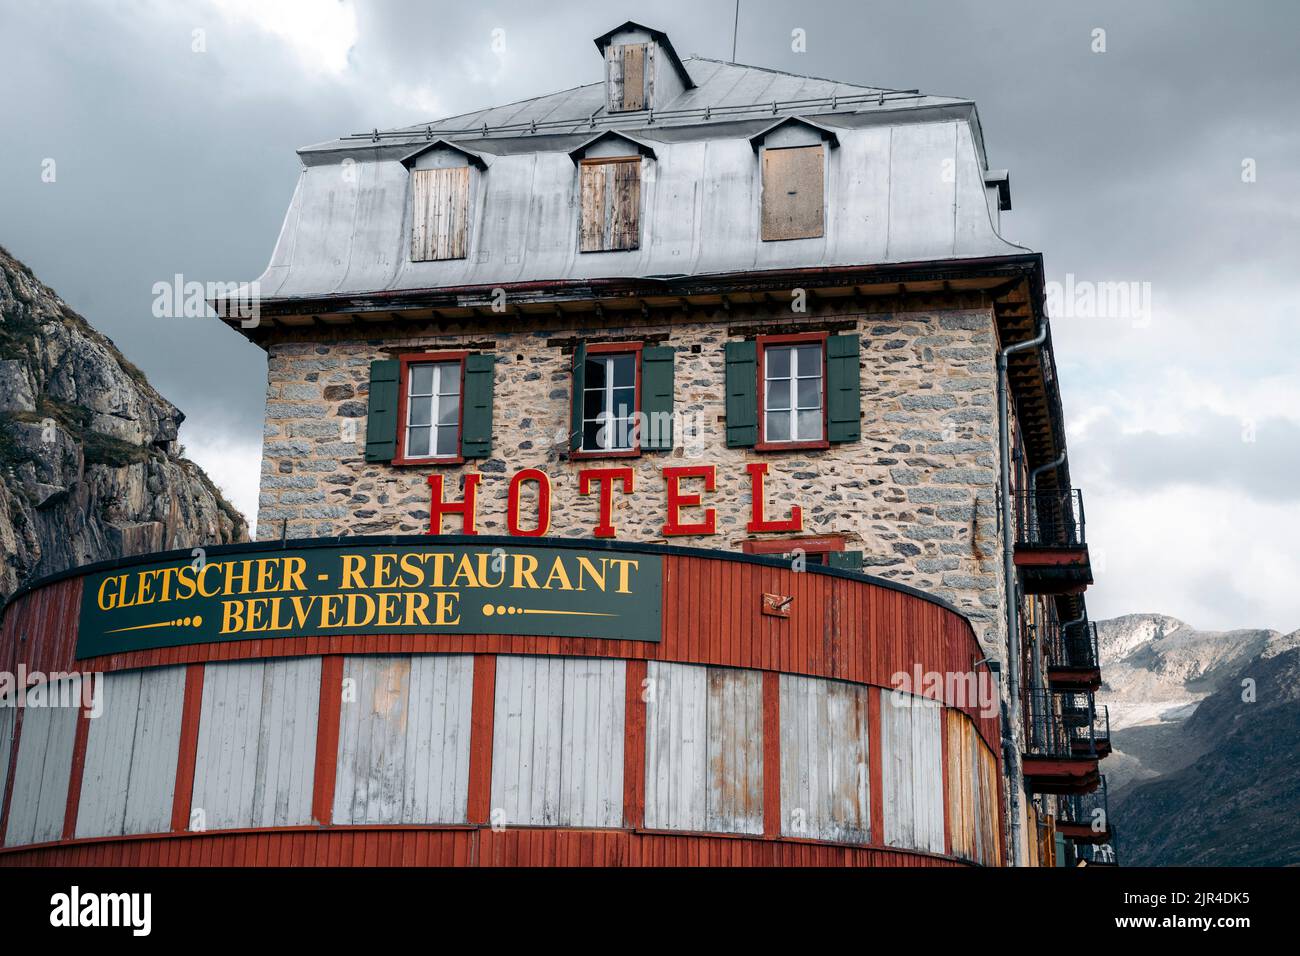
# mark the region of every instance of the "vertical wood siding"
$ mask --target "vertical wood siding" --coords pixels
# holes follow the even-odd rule
[[[0,809],[2,809],[8,780],[9,766],[11,757],[14,732],[16,723],[17,707],[0,705]]]
[[[491,802],[494,814],[500,811],[507,826],[528,825],[592,827],[622,826],[625,701],[625,662],[621,660],[514,657],[498,657],[496,674]]]
[[[948,753],[949,825],[952,837],[952,852],[957,856],[986,865],[1001,865],[999,797],[1001,784],[995,756],[983,742],[971,721],[962,714],[950,710],[947,714]]]
[[[77,838],[164,832],[170,828],[180,735],[185,673],[183,666],[105,674],[102,691],[103,713],[89,722],[87,746],[75,831]]]
[[[343,664],[344,696],[341,712],[333,817],[334,824],[465,823],[467,812],[474,662],[470,655],[422,655],[393,657],[347,657]]]
[[[842,842],[868,842],[870,835],[868,706],[868,688],[844,683],[782,674],[780,678],[781,786],[781,833],[786,836]]]
[[[467,253],[470,174],[468,166],[434,169],[417,169],[412,172],[413,192],[412,261],[428,261],[465,258]]]
[[[214,829],[296,825],[310,822],[315,748],[319,707],[320,661],[317,657],[210,665],[205,669],[191,811],[203,810],[202,825]]]
[[[938,853],[944,852],[944,823],[941,726],[942,708],[935,702],[899,692],[883,692],[881,704],[881,731],[884,813],[884,841],[887,845]]]
[[[647,668],[650,696],[646,704],[646,749],[645,824],[646,828],[759,834],[763,832],[763,741],[762,676],[761,672],[653,662]]]
[[[5,841],[6,846],[52,841],[62,838],[77,721],[81,711],[80,707],[58,706],[29,706],[24,709]],[[47,691],[51,696],[57,693],[62,696],[69,682],[59,681],[48,684]]]

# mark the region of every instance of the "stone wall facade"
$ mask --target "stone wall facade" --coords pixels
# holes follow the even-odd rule
[[[664,323],[577,328],[506,316],[468,328],[433,328],[422,324],[315,328],[298,333],[279,332],[269,345],[269,381],[258,531],[260,539],[429,532],[429,473],[443,473],[446,499],[460,500],[460,474],[480,472],[476,526],[480,534],[506,534],[507,487],[514,473],[529,466],[545,470],[552,482],[551,536],[590,537],[598,518],[598,495],[579,495],[577,473],[581,468],[632,466],[637,476],[633,495],[614,494],[618,538],[734,551],[747,539],[791,534],[747,535],[751,506],[746,463],[767,462],[767,517],[784,518],[793,503],[803,507],[803,536],[843,535],[848,549],[863,551],[865,572],[911,585],[950,601],[968,615],[995,658],[1002,644],[999,607],[1003,606],[997,500],[996,339],[992,309],[981,307],[768,317],[785,331],[856,331],[861,337],[862,439],[823,450],[770,452],[725,447],[725,341],[749,336],[765,317],[729,320],[727,313],[681,314]],[[454,466],[397,467],[364,462],[369,364],[406,353],[465,349],[496,354],[492,457]],[[568,456],[571,345],[580,337],[589,342],[638,341],[675,347],[675,414],[699,430],[689,440],[678,427],[676,448],[629,458],[573,461]],[[663,466],[716,464],[717,490],[703,496],[717,514],[717,535],[663,538],[666,502]],[[447,516],[444,533],[459,533],[460,518]],[[686,483],[682,490],[700,491],[700,482]]]

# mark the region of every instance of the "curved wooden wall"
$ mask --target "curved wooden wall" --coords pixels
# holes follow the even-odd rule
[[[78,811],[92,721],[77,717],[63,792],[36,832],[59,833],[38,845],[0,848],[0,864],[541,865],[939,865],[1001,862],[1001,807],[988,778],[1000,770],[998,717],[981,716],[974,704],[932,693],[941,709],[934,717],[883,714],[896,673],[969,674],[982,654],[967,620],[945,605],[859,577],[811,570],[802,574],[770,562],[712,558],[700,555],[664,554],[663,639],[659,644],[616,640],[496,635],[377,635],[248,640],[124,653],[81,661],[74,659],[82,579],[71,576],[33,589],[9,605],[0,628],[0,668],[8,670],[168,673],[165,712],[180,714],[178,765],[161,770],[151,787],[174,785],[168,832],[99,837]],[[465,698],[470,741],[462,798],[463,821],[432,824],[385,822],[343,823],[336,791],[349,728],[340,724],[337,688],[366,655],[457,655],[472,671],[472,704]],[[590,816],[598,824],[491,827],[492,804],[503,783],[493,780],[493,760],[502,761],[503,742],[492,740],[496,682],[503,661],[541,657],[610,661],[622,680],[620,764],[619,813]],[[711,795],[694,812],[651,806],[654,819],[717,819],[718,800],[739,823],[676,827],[675,833],[646,827],[647,717],[641,694],[650,661],[689,665],[716,681],[740,680],[728,700],[747,700],[744,726],[762,728],[763,767],[746,770],[761,799]],[[314,769],[310,812],[258,792],[268,808],[260,815],[235,808],[216,810],[221,828],[189,833],[189,810],[210,771],[212,736],[256,731],[216,729],[212,681],[232,679],[226,670],[206,664],[301,659],[319,685],[319,700],[266,718],[270,726],[296,725],[297,743],[282,744],[285,776],[298,764]],[[791,701],[808,699],[804,678],[816,678],[822,703],[869,728],[860,756],[834,727],[799,731],[818,748],[838,748],[841,764],[869,756],[870,772],[857,807],[852,794],[812,796],[810,830],[792,830],[781,809],[792,798],[780,770],[791,768]],[[13,731],[3,781],[0,834],[8,828],[24,721],[21,709],[9,723]],[[882,803],[910,800],[929,781],[936,789],[929,804],[901,823],[887,819]],[[788,619],[760,613],[764,592],[794,596]],[[159,817],[159,808],[95,808],[96,818]],[[924,724],[927,743],[884,769],[890,748],[902,748]],[[131,746],[128,730],[118,743],[89,746],[91,774],[105,773],[104,746]],[[268,668],[266,681],[305,679]],[[129,685],[143,702],[151,682]],[[969,739],[955,731],[955,718],[970,729]]]

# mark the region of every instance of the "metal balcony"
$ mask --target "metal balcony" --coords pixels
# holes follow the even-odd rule
[[[1113,842],[1096,844],[1084,843],[1075,845],[1075,866],[1118,866],[1118,859],[1115,847]]]
[[[1101,680],[1096,625],[1085,620],[1065,625],[1051,623],[1044,626],[1042,637],[1046,655],[1048,680],[1054,689],[1095,691],[1100,688]]]
[[[1098,761],[1102,755],[1095,745],[1095,710],[1091,694],[1061,694],[1046,689],[1026,693],[1024,712],[1026,745],[1023,755],[1023,771],[1027,785],[1037,793],[1076,794],[1092,792],[1099,784]]]
[[[1086,523],[1081,490],[1073,489],[1064,492],[1052,491],[1019,492],[1015,495],[1016,525],[1015,562],[1020,571],[1025,592],[1031,594],[1079,594],[1093,581],[1085,535]]]
[[[1112,842],[1106,777],[1102,775],[1097,789],[1090,793],[1066,795],[1059,801],[1058,808],[1057,832],[1076,843],[1101,844]]]

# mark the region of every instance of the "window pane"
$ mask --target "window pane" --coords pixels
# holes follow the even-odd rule
[[[459,422],[459,401],[456,395],[442,396],[439,400],[439,410],[438,425],[449,425],[455,428]]]
[[[621,417],[626,417],[635,411],[635,387],[620,387],[613,390],[613,413]]]
[[[797,412],[798,418],[798,440],[817,440],[821,438],[821,427],[822,417],[820,409],[815,410]]]
[[[422,426],[430,424],[432,399],[428,397],[414,397],[408,400],[408,424],[414,426]]]
[[[598,421],[584,423],[582,447],[587,450],[602,450],[602,445],[600,444],[599,437],[601,433],[602,423]]]
[[[625,417],[610,420],[607,429],[607,447],[611,449],[626,450],[632,448],[632,437],[634,425],[633,419]]]
[[[408,434],[407,457],[426,457],[429,455],[430,427],[417,427],[409,429]]]
[[[798,408],[820,408],[820,392],[821,380],[816,378],[810,379],[800,378],[798,382]]]
[[[437,441],[436,454],[440,456],[455,456],[458,452],[456,445],[457,428],[453,425],[437,428]]]
[[[767,368],[766,377],[770,379],[789,377],[790,371],[791,349],[787,347],[770,347],[765,349],[766,363]]]
[[[452,363],[439,363],[439,375],[438,390],[440,395],[455,395],[460,393],[460,362]]]
[[[797,347],[798,354],[797,359],[798,373],[799,377],[820,376],[821,372],[821,345],[803,345]]]
[[[766,415],[766,422],[765,439],[770,442],[786,441],[790,440],[789,428],[790,422],[789,414],[785,412]]]
[[[587,389],[584,396],[583,415],[584,419],[595,419],[602,413],[605,393],[604,390]]]
[[[606,383],[606,363],[603,356],[587,358],[585,365],[585,387],[589,389],[602,389]]]
[[[633,354],[620,354],[611,356],[613,368],[613,383],[615,387],[635,387],[635,359]]]
[[[434,365],[430,364],[409,365],[409,395],[427,395],[432,394],[433,388]]]
[[[765,408],[772,410],[790,409],[790,380],[784,380],[768,381],[765,399]]]

